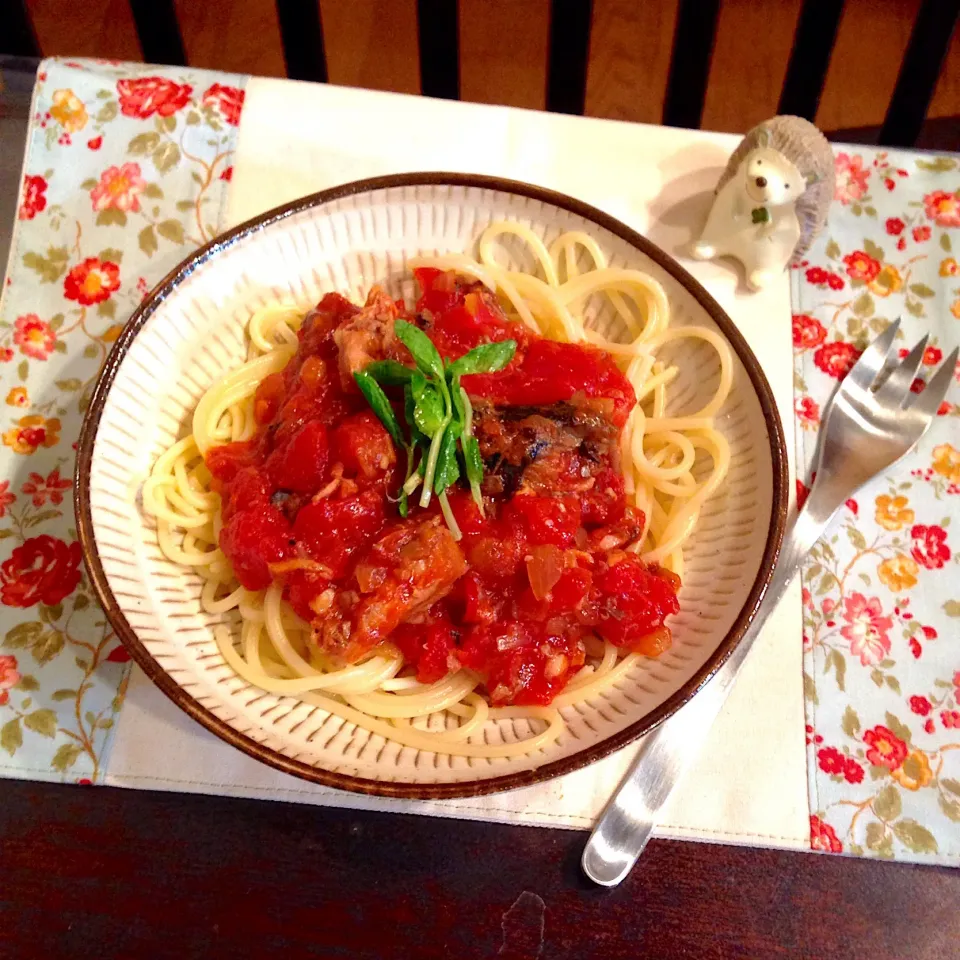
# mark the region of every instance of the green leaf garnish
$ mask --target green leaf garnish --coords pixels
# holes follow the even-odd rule
[[[411,354],[418,368],[425,374],[438,380],[444,379],[444,368],[442,358],[433,343],[425,333],[415,326],[406,321],[398,319],[394,325],[395,334],[407,348]]]
[[[410,382],[414,375],[414,370],[394,360],[387,359],[370,363],[365,367],[363,372],[377,380],[380,384],[388,386],[401,386]]]
[[[401,429],[389,401],[379,384],[370,376],[364,372],[354,372],[354,378],[360,390],[370,405],[373,411],[387,430],[396,445],[402,448],[406,446]]]
[[[450,364],[448,369],[451,375],[456,376],[494,372],[501,370],[512,360],[515,354],[517,345],[513,339],[478,346]]]
[[[420,488],[419,505],[426,508],[435,494],[439,499],[442,513],[454,537],[459,540],[461,535],[445,492],[463,476],[469,484],[473,498],[482,514],[484,510],[482,492],[483,464],[478,441],[472,434],[473,412],[469,397],[460,382],[460,376],[500,371],[514,359],[517,343],[512,340],[483,344],[451,363],[445,363],[430,339],[422,330],[404,320],[395,320],[396,336],[409,350],[417,367],[409,367],[392,359],[374,361],[354,376],[359,388],[395,443],[406,454],[406,474],[398,496],[398,511],[403,518],[409,515],[412,494]],[[381,385],[388,387],[403,387],[403,424],[399,421]]]
[[[413,412],[415,424],[424,435],[432,438],[444,424],[445,418],[444,400],[441,391],[431,383],[423,382],[419,384],[415,382],[411,384],[415,404]]]

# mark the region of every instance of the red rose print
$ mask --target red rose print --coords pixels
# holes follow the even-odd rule
[[[934,722],[932,718],[928,718],[925,722],[923,727],[924,731],[928,734],[933,734],[935,731],[935,726]]]
[[[17,669],[17,661],[15,656],[11,655],[0,655],[0,706],[5,705],[9,699],[9,689],[13,688],[21,680],[21,675]]]
[[[27,314],[16,319],[13,341],[20,349],[23,354],[38,360],[46,360],[53,350],[56,340],[56,334],[49,324],[42,320],[35,314]]]
[[[911,551],[912,558],[919,564],[929,569],[940,569],[951,557],[951,552],[946,542],[947,533],[943,528],[937,525],[927,525],[919,524],[912,527],[911,534],[914,542]]]
[[[820,412],[818,404],[809,396],[798,397],[795,403],[795,413],[800,424],[803,429],[814,430],[818,427],[820,420]]]
[[[892,236],[899,236],[905,228],[905,223],[899,218],[888,218],[885,223],[886,232]]]
[[[810,490],[800,479],[796,479],[796,495],[797,509],[798,511],[802,509],[809,494]]]
[[[845,287],[845,282],[843,278],[837,274],[831,272],[828,276],[827,281],[829,288],[833,290],[841,290]]]
[[[6,512],[6,508],[16,502],[16,495],[9,492],[10,480],[5,480],[0,485],[0,518],[4,517]]]
[[[910,708],[913,713],[922,716],[926,716],[930,713],[931,707],[930,701],[926,697],[914,695],[910,697],[909,702]]]
[[[926,639],[931,640],[936,639],[938,636],[936,629],[930,626],[922,626],[922,631]]]
[[[815,285],[821,285],[827,282],[830,274],[825,270],[817,265],[807,270],[805,275],[808,282]]]
[[[799,314],[792,317],[793,346],[800,349],[809,349],[820,345],[825,340],[827,331],[817,319],[807,315]]]
[[[810,843],[811,849],[824,852],[835,853],[842,852],[843,847],[833,828],[815,815],[810,815]]]
[[[863,734],[863,739],[869,748],[866,752],[866,760],[875,766],[884,766],[891,770],[897,770],[906,758],[908,751],[907,745],[888,728],[880,724]]]
[[[953,710],[947,710],[940,713],[941,722],[945,728],[952,729],[960,729],[960,712]]]
[[[879,598],[875,597],[868,599],[861,593],[855,592],[843,599],[844,609],[843,616],[847,623],[841,630],[841,635],[850,642],[850,649],[852,654],[859,657],[863,666],[869,666],[882,660],[890,652],[890,640],[888,634],[893,625],[892,619],[883,615]]]
[[[915,659],[919,659],[922,654],[922,648],[919,642],[916,638],[910,638],[908,645],[912,655]]]
[[[35,507],[42,507],[48,500],[55,505],[61,504],[63,500],[63,491],[71,488],[72,480],[61,478],[59,468],[54,468],[45,479],[41,474],[33,472],[29,474],[29,479],[23,483],[21,489],[22,493],[32,497],[32,502]]]
[[[223,170],[219,177],[219,180],[229,182],[232,180],[233,170],[233,166],[229,166]]]
[[[842,774],[846,763],[846,757],[838,750],[834,747],[825,747],[819,750],[817,756],[820,769],[829,774]]]
[[[203,105],[213,105],[218,106],[225,121],[230,125],[238,126],[245,95],[243,90],[236,88],[215,83],[203,93],[202,101]]]
[[[814,364],[825,373],[838,379],[842,379],[850,370],[859,358],[861,351],[856,349],[852,344],[840,341],[835,341],[821,345],[814,355]]]
[[[902,251],[906,249],[906,238],[902,236],[897,240],[897,250]]]
[[[24,179],[22,201],[18,213],[18,220],[30,220],[45,209],[47,202],[45,195],[48,184],[42,176],[26,175]]]
[[[75,541],[69,544],[47,534],[26,540],[21,546],[14,549],[9,559],[0,565],[0,600],[7,606],[28,607],[40,602],[49,605],[57,604],[72,592],[80,582],[81,573],[78,568],[81,557],[80,544]]]
[[[64,295],[67,299],[74,300],[83,305],[92,305],[105,301],[120,287],[119,268],[116,264],[109,261],[101,261],[95,257],[90,257],[71,269],[64,281]]]
[[[864,771],[861,765],[851,758],[847,758],[843,771],[844,778],[848,783],[855,784],[862,782],[864,777]]]
[[[929,226],[923,225],[925,226],[915,227],[912,232],[912,235],[915,242],[923,242],[929,240],[932,232]]]
[[[939,364],[943,357],[942,350],[936,346],[929,346],[925,349],[922,360],[925,365],[932,366]]]
[[[91,139],[87,141],[87,145],[89,149],[94,151],[99,150],[103,143],[103,139],[102,135],[101,135]]]
[[[948,228],[955,228],[960,227],[960,198],[956,194],[938,190],[926,195],[923,199],[926,216],[934,221],[937,226]]]
[[[8,362],[12,360],[14,356],[14,351],[8,347],[0,348],[0,361],[4,362]]]
[[[124,663],[129,662],[131,658],[129,653],[123,645],[119,645],[111,651],[111,652],[106,658],[107,662],[120,663]]]
[[[852,278],[868,283],[874,279],[880,273],[881,265],[879,261],[862,251],[856,251],[843,258],[848,275]]]
[[[118,96],[121,112],[124,116],[142,119],[147,119],[155,114],[164,117],[170,116],[188,104],[193,88],[188,84],[181,85],[163,77],[147,77],[130,80],[119,80],[117,84]]]
[[[938,416],[944,416],[948,415],[952,413],[954,408],[949,402],[943,401],[938,408],[937,413]]]

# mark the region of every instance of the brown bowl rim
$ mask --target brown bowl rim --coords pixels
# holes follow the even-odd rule
[[[134,312],[114,344],[98,380],[80,432],[74,499],[82,554],[96,595],[117,635],[140,668],[180,708],[220,738],[254,758],[281,771],[326,786],[364,794],[405,799],[431,800],[473,797],[533,785],[575,771],[631,743],[664,721],[698,692],[728,658],[752,620],[769,583],[782,542],[788,512],[788,472],[784,434],[772,391],[756,357],[728,315],[703,286],[667,253],[616,218],[588,204],[553,190],[495,176],[421,171],[368,178],[329,188],[274,208],[235,227],[192,253],[166,276]],[[96,549],[90,502],[90,472],[96,436],[105,401],[121,363],[134,338],[160,304],[193,271],[236,242],[276,222],[342,198],[368,192],[413,186],[452,186],[496,190],[540,201],[582,217],[625,240],[673,276],[703,307],[731,345],[748,374],[767,422],[773,477],[772,518],[759,571],[732,628],[696,674],[664,702],[626,728],[574,754],[533,769],[485,779],[428,784],[376,780],[323,770],[287,757],[237,731],[197,701],[168,674],[138,638],[120,608],[108,582]]]

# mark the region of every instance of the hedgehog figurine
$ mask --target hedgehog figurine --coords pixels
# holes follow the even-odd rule
[[[807,120],[793,116],[777,116],[751,129],[733,153],[720,180],[707,221],[691,252],[695,258],[704,260],[730,255],[744,264],[747,287],[754,291],[764,288],[792,262],[800,260],[824,225],[835,190],[835,170],[832,149],[823,134]]]

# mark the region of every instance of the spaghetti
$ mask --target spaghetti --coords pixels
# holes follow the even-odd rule
[[[194,411],[190,432],[161,455],[143,486],[143,509],[155,518],[160,549],[171,561],[194,570],[202,580],[201,609],[224,620],[215,629],[216,643],[227,664],[246,681],[276,695],[296,697],[403,746],[449,755],[495,759],[532,753],[553,743],[564,731],[561,710],[600,693],[622,679],[642,654],[624,652],[608,640],[593,638],[586,642],[587,659],[547,705],[495,706],[479,693],[477,673],[463,666],[430,683],[416,679],[399,651],[380,644],[357,662],[345,664],[313,641],[313,628],[286,602],[281,578],[261,590],[246,590],[219,544],[223,525],[220,495],[211,488],[213,477],[204,456],[221,445],[250,440],[257,432],[256,393],[265,379],[284,370],[297,351],[302,314],[295,306],[279,305],[258,310],[248,323],[248,361],[208,388]],[[661,285],[641,271],[610,267],[595,240],[581,232],[563,234],[548,248],[529,228],[514,222],[493,223],[480,238],[477,260],[461,254],[417,259],[412,266],[449,271],[477,281],[498,298],[505,311],[540,337],[601,348],[615,358],[637,398],[619,436],[625,495],[645,518],[629,549],[682,577],[682,545],[695,527],[701,507],[721,483],[730,463],[729,445],[714,423],[731,387],[733,364],[730,348],[718,334],[702,327],[669,327],[669,305]],[[701,338],[718,352],[720,372],[716,393],[697,413],[667,416],[667,390],[679,370],[656,356],[662,345],[685,338]],[[497,258],[504,241],[523,243],[537,261],[537,275],[505,268]],[[511,720],[515,738],[489,744],[482,735],[489,721]],[[312,574],[323,565],[304,557],[273,565],[275,575],[305,568]],[[595,327],[595,297],[608,298],[613,314],[602,332]],[[312,497],[315,502],[333,496],[344,479],[334,471],[327,485]],[[321,593],[310,608],[329,603]],[[580,271],[581,251],[591,268]]]

